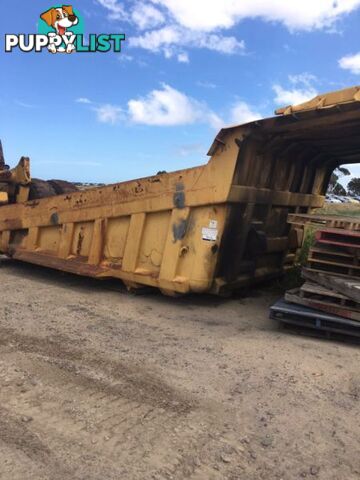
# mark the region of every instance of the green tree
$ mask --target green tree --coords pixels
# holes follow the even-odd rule
[[[345,196],[347,193],[345,189],[341,184],[337,182],[332,192],[333,194],[338,195]]]
[[[360,178],[355,178],[351,179],[347,186],[348,190],[348,193],[351,195],[360,195]]]

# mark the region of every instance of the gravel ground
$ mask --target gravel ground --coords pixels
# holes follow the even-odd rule
[[[359,346],[293,335],[278,330],[278,326],[268,318],[268,308],[278,295],[271,287],[249,291],[247,296],[224,300],[208,296],[168,298],[157,293],[132,297],[119,283],[94,281],[3,259],[0,268],[1,301],[0,314],[0,479],[4,480],[187,479],[317,479],[358,480],[360,475],[359,439],[360,355]]]

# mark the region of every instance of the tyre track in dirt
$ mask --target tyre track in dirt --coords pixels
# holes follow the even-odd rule
[[[149,460],[150,465],[162,465],[158,470],[154,469],[152,474],[159,478],[189,478],[196,472],[201,471],[201,465],[193,460],[209,442],[208,429],[214,421],[197,402],[185,397],[145,370],[140,371],[123,363],[102,359],[88,349],[84,352],[73,346],[71,340],[63,336],[42,338],[22,334],[9,328],[0,327],[0,351],[3,362],[13,362],[25,372],[28,379],[41,378],[43,392],[39,395],[36,388],[26,389],[26,380],[22,386],[22,392],[19,397],[16,390],[9,396],[9,386],[0,393],[1,404],[16,414],[12,424],[22,427],[22,431],[13,428],[13,438],[6,434],[2,439],[5,443],[23,447],[24,454],[36,463],[52,464],[55,469],[58,461],[52,457],[52,452],[80,446],[99,458],[106,458],[115,463],[120,453],[124,464]],[[70,465],[60,475],[76,474]],[[168,453],[169,442],[178,455]],[[22,424],[21,418],[31,419],[27,425]],[[20,446],[15,443],[17,438],[24,438]],[[40,440],[45,438],[46,447]],[[146,473],[139,473],[139,478]],[[0,427],[2,419],[0,414]]]
[[[268,318],[268,307],[277,298],[271,289],[248,292],[248,297],[225,300],[199,296],[173,300],[157,295],[133,297],[122,291],[108,290],[107,284],[5,260],[0,263],[1,300],[0,305],[0,480],[270,480],[298,480],[305,477],[320,480],[357,480],[360,476],[360,460],[354,453],[360,449],[359,403],[360,351],[358,347],[283,334]]]

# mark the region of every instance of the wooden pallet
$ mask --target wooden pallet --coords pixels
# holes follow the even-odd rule
[[[313,247],[309,249],[309,255],[308,259],[315,261],[321,261],[343,265],[352,266],[360,268],[360,259],[359,255],[360,251],[358,251],[351,253],[346,249],[329,245],[324,246],[320,244]]]
[[[321,285],[328,289],[341,293],[347,297],[360,304],[360,280],[353,279],[336,276],[329,275],[304,268],[303,267],[302,274],[303,278],[310,281]]]
[[[343,295],[318,285],[307,282],[299,289],[294,289],[285,293],[285,300],[289,302],[320,310],[325,312],[355,321],[360,321],[360,305],[347,297]]]
[[[309,332],[313,335],[340,340],[344,339],[353,341],[360,343],[360,322],[350,320],[333,315],[310,308],[299,305],[289,303],[283,300],[278,300],[270,309],[270,318],[277,321],[282,325],[288,326],[295,329],[301,333],[309,334]]]
[[[360,278],[360,250],[356,249],[356,251],[343,247],[331,245],[326,245],[317,243],[314,247],[310,248],[308,258],[308,268],[314,271],[322,271],[329,274],[345,276],[355,278]]]
[[[310,225],[316,227],[340,228],[348,230],[356,231],[360,231],[360,217],[349,217],[325,215],[321,215],[297,214],[288,214],[288,223],[295,225],[301,226],[306,225]]]
[[[331,289],[329,289],[313,282],[307,281],[301,286],[300,291],[302,297],[309,298],[328,298],[329,301],[334,303],[340,306],[348,307],[352,309],[356,310],[360,312],[360,304],[357,302],[349,298],[345,295],[340,292],[337,292]]]
[[[323,244],[342,247],[345,248],[360,249],[360,232],[355,231],[336,228],[330,229],[321,229],[316,231],[315,236],[316,242],[319,244]]]

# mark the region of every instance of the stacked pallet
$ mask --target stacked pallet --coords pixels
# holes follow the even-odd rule
[[[310,328],[320,333],[336,333],[360,338],[360,231],[342,228],[322,228],[315,233],[315,243],[309,252],[307,266],[302,272],[305,282],[301,288],[286,292],[284,300],[276,303],[271,309],[271,317],[285,323]]]

